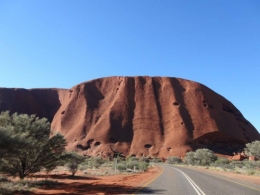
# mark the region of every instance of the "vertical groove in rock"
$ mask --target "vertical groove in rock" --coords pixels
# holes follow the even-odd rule
[[[155,79],[157,78],[152,78],[153,91],[154,93],[155,99],[157,110],[159,116],[160,124],[160,131],[163,138],[164,136],[164,129],[162,121],[163,120],[162,117],[162,113],[161,106],[159,100],[160,100],[159,97],[159,92],[161,85],[160,87],[160,83],[158,83]]]
[[[185,104],[184,97],[183,93],[185,93],[185,89],[181,84],[178,79],[174,78],[171,80],[172,87],[176,89],[175,91],[174,89],[176,99],[179,103],[180,104],[179,108],[180,114],[182,118],[185,122],[185,124],[189,138],[193,138],[193,134],[194,126],[192,120],[192,118],[188,110],[188,109]]]

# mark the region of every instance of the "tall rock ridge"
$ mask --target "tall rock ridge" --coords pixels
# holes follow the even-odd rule
[[[76,151],[86,155],[94,155],[111,156],[116,151],[124,155],[162,157],[175,156],[184,156],[186,152],[200,148],[208,148],[220,154],[231,154],[242,149],[246,143],[256,140],[260,140],[260,136],[256,129],[248,122],[234,105],[223,97],[205,86],[195,82],[183,79],[166,77],[108,77],[82,83],[68,90],[52,89],[37,89],[29,90],[0,88],[0,111],[7,110],[16,111],[20,113],[36,114],[49,118],[52,122],[52,128],[64,135],[68,142],[67,149]]]
[[[0,112],[8,110],[12,113],[16,112],[20,113],[33,114],[37,114],[37,116],[42,117],[48,118],[51,122],[55,114],[61,105],[64,96],[67,90],[63,89],[32,89],[10,88],[0,88]]]

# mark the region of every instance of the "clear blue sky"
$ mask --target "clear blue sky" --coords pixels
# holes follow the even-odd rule
[[[232,102],[255,127],[260,131],[260,119],[259,115],[260,107],[260,4],[260,0],[147,0],[22,0],[0,0],[0,87],[39,88],[55,87],[60,88],[70,88],[79,83],[96,78],[111,76],[134,76],[138,75],[179,77],[199,82],[209,87]]]

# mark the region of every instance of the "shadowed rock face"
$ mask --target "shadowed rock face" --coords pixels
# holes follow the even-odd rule
[[[166,157],[171,156],[184,156],[187,151],[203,147],[211,149],[218,153],[231,154],[243,148],[245,143],[260,139],[259,133],[228,100],[201,84],[183,79],[160,77],[108,77],[94,80],[77,85],[69,90],[43,89],[27,90],[26,97],[21,95],[17,95],[20,89],[3,89],[13,91],[6,94],[0,88],[0,110],[10,109],[14,111],[23,112],[30,114],[35,113],[52,119],[52,128],[64,134],[68,142],[67,149],[74,150],[87,155],[112,155],[116,151],[125,155]]]
[[[12,113],[16,112],[21,113],[31,114],[35,114],[40,117],[46,117],[51,122],[55,114],[61,105],[62,99],[64,95],[67,90],[63,89],[30,89],[4,88],[0,88],[0,112],[8,110]]]

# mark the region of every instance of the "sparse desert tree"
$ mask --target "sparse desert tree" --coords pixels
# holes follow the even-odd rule
[[[50,137],[51,132],[50,128],[50,124],[46,118],[39,118],[34,115],[20,114],[15,113],[11,115],[10,115],[8,111],[0,113],[0,171],[14,176],[18,174],[21,180],[22,179],[32,173],[38,172],[42,168],[54,168],[59,163],[60,157],[64,151],[66,145],[66,141],[62,135],[58,134],[53,135]]]
[[[246,148],[244,149],[246,154],[246,155],[250,156],[252,155],[258,157],[256,158],[260,158],[260,141],[256,141],[246,144]]]
[[[61,157],[63,158],[66,163],[67,161],[66,165],[71,173],[73,177],[75,175],[78,169],[80,163],[82,163],[85,159],[84,157],[80,155],[75,152],[69,152],[65,154]]]

